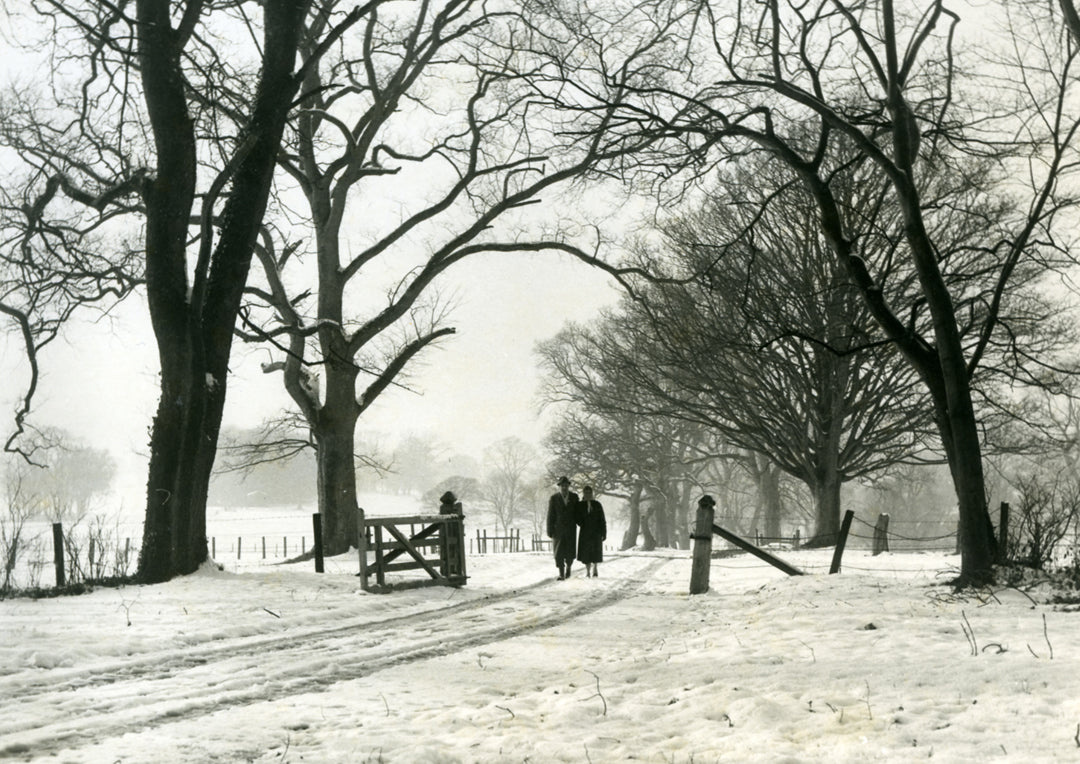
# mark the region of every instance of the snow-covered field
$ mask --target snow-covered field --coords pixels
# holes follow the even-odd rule
[[[958,558],[938,555],[846,553],[841,575],[825,575],[832,550],[782,555],[811,575],[791,578],[749,556],[713,560],[711,592],[689,597],[690,558],[685,552],[611,554],[597,577],[558,582],[548,554],[470,557],[468,586],[368,594],[361,591],[354,557],[329,559],[325,575],[314,574],[310,564],[225,573],[209,566],[197,574],[159,586],[102,589],[78,598],[0,601],[0,759],[56,762],[850,762],[971,761],[1062,762],[1080,760],[1080,615],[1044,604],[1046,592],[1004,589],[958,596],[944,585]]]

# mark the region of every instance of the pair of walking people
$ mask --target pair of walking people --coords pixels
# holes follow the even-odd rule
[[[606,539],[606,520],[601,502],[594,500],[591,486],[585,486],[580,497],[570,490],[570,480],[565,475],[558,480],[559,492],[550,496],[546,522],[547,536],[551,538],[555,561],[559,571],[558,580],[570,577],[573,563],[575,559],[585,564],[588,577],[598,576],[598,565],[603,559],[603,543]]]

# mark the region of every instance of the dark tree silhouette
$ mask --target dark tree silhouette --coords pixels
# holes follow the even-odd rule
[[[6,140],[37,173],[44,194],[53,189],[51,201],[103,213],[134,214],[142,225],[143,275],[161,366],[161,396],[151,431],[147,507],[138,575],[151,583],[194,571],[206,558],[206,496],[221,422],[233,333],[287,120],[308,73],[328,46],[378,4],[360,6],[327,30],[322,42],[297,61],[302,25],[313,4],[307,0],[266,0],[254,16],[244,4],[195,0],[179,3],[145,0],[119,3],[42,1],[33,5],[47,27],[54,60],[65,62],[35,101],[23,97],[6,116]],[[232,89],[232,71],[251,69],[250,89]],[[232,37],[230,46],[215,47],[222,34]],[[51,92],[55,103],[38,102]]]

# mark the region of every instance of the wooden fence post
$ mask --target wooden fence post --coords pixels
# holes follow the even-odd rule
[[[1002,502],[1000,506],[1000,515],[998,537],[998,564],[1006,564],[1009,560],[1009,552],[1008,548],[1009,534],[1010,506],[1008,502]]]
[[[242,537],[237,537],[237,560],[241,560]]]
[[[64,558],[64,541],[63,537],[62,524],[58,522],[52,525],[54,549],[54,560],[56,583],[57,588],[65,586],[66,582]]]
[[[697,508],[694,532],[692,536],[693,542],[692,564],[690,586],[690,594],[700,594],[709,591],[713,528],[713,522],[715,511],[710,497],[702,497]]]
[[[312,517],[314,537],[314,542],[315,572],[320,573],[324,573],[324,567],[321,514],[315,512]]]
[[[835,574],[840,571],[841,561],[852,521],[854,516],[854,510],[846,510],[838,537],[830,569],[830,574]]]
[[[887,534],[889,522],[889,513],[880,513],[874,530],[873,541],[873,556],[889,551],[888,538]]]
[[[368,592],[368,567],[367,563],[368,545],[365,511],[361,508],[357,508],[357,512],[358,518],[357,523],[358,533],[357,544],[359,560],[359,574],[361,581],[361,589]]]
[[[383,524],[376,524],[374,527],[374,534],[373,541],[375,548],[376,582],[379,587],[385,586],[384,544],[383,539]]]
[[[456,547],[457,565],[457,573],[464,583],[467,576],[466,571],[466,563],[464,523],[464,518],[463,514],[459,513],[454,521],[453,530],[454,542]]]

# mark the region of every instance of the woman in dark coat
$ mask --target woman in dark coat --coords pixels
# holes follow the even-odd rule
[[[585,564],[588,578],[598,576],[597,564],[603,560],[603,543],[606,539],[606,520],[603,508],[600,502],[594,499],[591,486],[583,487],[579,509],[579,520],[580,530],[578,544],[577,559]]]

